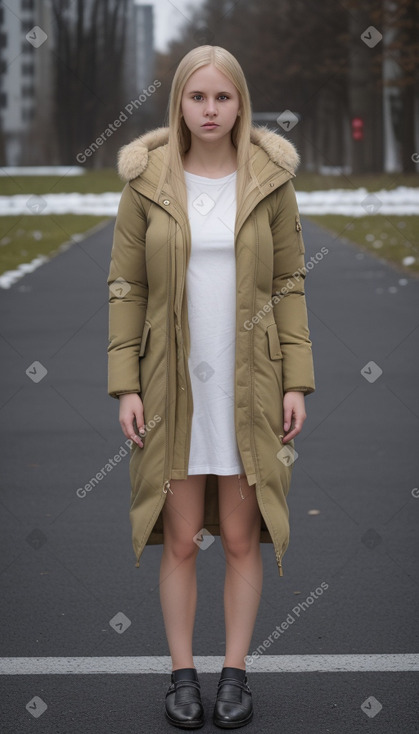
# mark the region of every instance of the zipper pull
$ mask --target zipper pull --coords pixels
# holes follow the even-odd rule
[[[173,494],[173,492],[171,489],[170,485],[170,481],[168,480],[167,479],[164,483],[163,487],[163,491],[166,495],[168,490]],[[166,486],[167,484],[167,488],[165,488]]]
[[[283,575],[283,570],[282,565],[280,552],[276,554],[278,568],[280,577],[284,576]]]

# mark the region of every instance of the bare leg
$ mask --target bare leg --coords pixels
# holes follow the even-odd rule
[[[168,643],[172,662],[172,670],[194,667],[192,651],[192,641],[197,599],[196,558],[199,547],[192,539],[203,526],[206,475],[193,475],[184,480],[170,480],[172,493],[168,492],[163,509],[164,544],[160,569],[160,598]]]
[[[219,476],[219,505],[221,538],[226,558],[226,569],[224,595],[226,642],[225,666],[246,669],[244,658],[248,653],[260,600],[263,581],[263,567],[260,549],[260,536],[261,516],[256,497],[255,485],[249,486],[245,475],[240,477],[243,499],[239,491],[238,475],[231,476]]]

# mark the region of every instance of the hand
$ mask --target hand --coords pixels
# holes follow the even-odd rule
[[[302,429],[303,424],[306,418],[304,395],[304,393],[300,391],[289,391],[285,393],[283,400],[284,420],[284,427],[285,435],[282,442],[285,443],[293,439]]]
[[[134,418],[136,423],[138,430],[145,433],[143,406],[141,399],[137,393],[127,393],[119,396],[120,407],[119,410],[119,421],[123,432],[126,437],[132,440],[142,448],[144,445],[140,437],[135,431]]]

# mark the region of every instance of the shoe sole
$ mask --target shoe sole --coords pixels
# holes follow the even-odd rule
[[[195,729],[200,728],[204,725],[205,721],[204,720],[200,720],[185,722],[180,722],[175,720],[171,718],[169,714],[165,710],[165,716],[168,722],[173,725],[179,728],[188,729]]]
[[[244,720],[237,722],[225,722],[221,720],[217,720],[214,716],[213,722],[217,727],[222,728],[230,729],[234,728],[238,728],[247,724],[252,720],[253,716],[253,710],[248,718]]]

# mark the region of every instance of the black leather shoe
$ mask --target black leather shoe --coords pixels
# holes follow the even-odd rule
[[[247,683],[247,678],[246,671],[238,668],[230,667],[224,667],[218,683],[217,696],[214,708],[213,719],[214,724],[221,728],[237,728],[246,725],[252,719],[253,713],[253,707],[251,691]]]
[[[200,728],[204,723],[204,714],[200,691],[200,685],[197,672],[195,668],[185,668],[172,671],[171,676],[171,683],[166,694],[166,709],[165,714],[168,721],[173,725],[182,728],[189,729]]]

